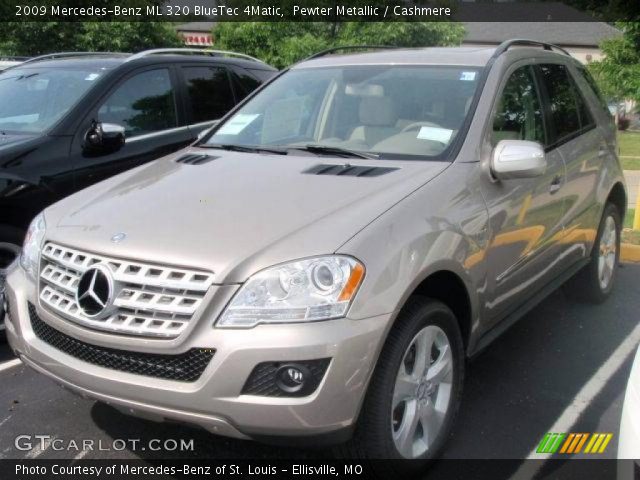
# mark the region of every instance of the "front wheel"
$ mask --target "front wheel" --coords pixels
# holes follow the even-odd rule
[[[392,329],[383,348],[371,381],[354,437],[345,447],[344,453],[351,458],[372,459],[410,459],[414,462],[389,462],[379,465],[390,471],[380,472],[382,477],[390,475],[408,473],[425,467],[427,462],[438,454],[450,433],[461,398],[464,364],[464,348],[457,319],[447,306],[433,299],[413,297]]]
[[[568,296],[579,301],[591,303],[602,303],[609,295],[613,287],[619,262],[620,250],[621,215],[616,206],[608,202],[605,207],[592,251],[590,262],[564,285],[564,290]]]

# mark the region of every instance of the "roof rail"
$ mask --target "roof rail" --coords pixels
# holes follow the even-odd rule
[[[302,62],[322,57],[329,54],[333,53],[337,51],[346,50],[373,49],[397,49],[402,47],[393,46],[375,45],[350,45],[348,46],[340,46],[331,48],[321,51],[306,58],[302,60]]]
[[[25,56],[16,56],[4,55],[0,55],[0,61],[18,61],[23,62],[29,59],[31,57]]]
[[[244,59],[261,63],[266,63],[261,60],[249,55],[230,51],[190,48],[162,48],[160,49],[154,49],[142,51],[131,56],[126,59],[127,62],[152,55],[159,54],[193,54],[217,56],[228,56],[242,58]]]
[[[542,47],[544,50],[551,51],[554,49],[559,51],[568,56],[571,56],[569,52],[561,47],[553,44],[532,40],[525,39],[511,39],[503,42],[497,47],[494,53],[494,57],[498,57],[505,52],[512,46],[533,46]]]
[[[119,56],[130,55],[129,53],[119,52],[58,52],[34,57],[27,59],[23,64],[53,59],[66,58],[86,56]]]
[[[29,58],[19,64],[13,65],[3,70],[3,72],[31,63],[47,60],[87,56],[123,56],[130,55],[130,53],[116,52],[60,52],[56,53],[47,54]]]

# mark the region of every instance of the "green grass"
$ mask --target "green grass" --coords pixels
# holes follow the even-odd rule
[[[624,222],[624,228],[632,228],[635,211],[634,209],[627,209],[627,211]]]
[[[624,170],[640,170],[640,132],[618,132],[618,143],[621,157],[635,157],[633,158],[621,158],[622,163]]]
[[[632,228],[635,211],[634,209],[628,209],[625,217],[624,224],[624,229],[625,229],[622,233],[622,242],[626,243],[630,243],[636,245],[640,245],[640,231],[627,230]]]
[[[621,158],[621,163],[624,170],[640,170],[640,158]]]

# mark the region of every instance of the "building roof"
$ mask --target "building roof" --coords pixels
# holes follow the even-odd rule
[[[210,33],[213,29],[216,22],[190,22],[188,23],[181,24],[176,27],[177,32],[205,32]]]
[[[505,40],[512,38],[523,38],[551,43],[563,46],[573,46],[596,47],[604,40],[621,36],[621,31],[603,22],[588,22],[464,22],[466,33],[463,43],[498,44]]]

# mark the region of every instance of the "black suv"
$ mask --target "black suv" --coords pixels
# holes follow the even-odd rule
[[[186,49],[155,49],[134,54],[112,53],[60,53],[34,58],[0,72],[0,320],[2,316],[2,296],[4,288],[4,270],[17,255],[29,222],[42,209],[65,196],[113,175],[165,155],[188,145],[251,92],[276,73],[275,69],[249,56],[229,52]]]

